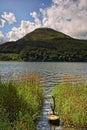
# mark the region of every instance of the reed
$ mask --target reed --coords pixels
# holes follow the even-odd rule
[[[65,83],[63,82],[56,86],[52,92],[52,94],[55,98],[56,102],[56,110],[59,115],[62,121],[63,119],[65,126],[75,127],[80,128],[87,128],[87,83],[80,83],[76,84],[78,83],[73,84]],[[71,77],[67,78],[70,80],[71,80]]]
[[[62,83],[66,84],[64,83],[72,85],[74,84],[78,84],[81,83],[79,84],[86,82],[86,78],[85,77],[81,75],[76,75],[66,74],[60,77],[61,84]]]
[[[41,106],[42,108],[44,96],[43,89],[39,83],[38,81],[37,83],[33,81],[32,83],[31,81],[27,82],[26,80],[24,80],[19,82],[11,81],[3,83],[4,82],[0,81],[0,117],[3,117],[0,120],[0,129],[7,130],[15,130],[13,129],[20,130],[35,130],[36,128],[36,123],[39,115],[41,111]],[[35,74],[34,77],[35,79]]]
[[[42,79],[43,78],[41,74],[39,73],[32,72],[32,73],[19,74],[13,77],[13,79],[15,79],[17,81],[22,82],[20,81],[24,82],[22,81],[27,82],[28,82],[40,84],[40,83]]]

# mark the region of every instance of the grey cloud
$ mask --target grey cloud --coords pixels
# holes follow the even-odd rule
[[[7,42],[6,41],[6,39],[3,33],[0,31],[0,44]]]
[[[80,31],[82,32],[77,32],[76,35],[77,37],[81,37],[81,39],[87,39],[87,31]]]
[[[87,30],[87,11],[85,6],[87,2],[87,0],[53,0],[53,2],[52,6],[44,10],[44,9],[41,10],[43,17],[43,26],[51,27],[59,31],[66,33],[71,36],[77,38],[81,38],[83,37],[83,33],[84,31],[84,35]],[[83,8],[80,7],[85,7]],[[78,34],[80,35],[77,35]]]
[[[0,27],[2,27],[3,28],[5,24],[5,20],[1,19],[0,20]]]

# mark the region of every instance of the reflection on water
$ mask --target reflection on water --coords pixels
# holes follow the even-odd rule
[[[77,75],[75,74],[79,75],[83,75],[87,76],[87,63],[62,63],[46,62],[0,62],[0,73],[2,76],[4,80],[6,80],[10,78],[11,76],[11,75],[15,74],[26,73],[37,72],[41,74],[42,76],[43,74],[44,80],[46,82],[43,82],[47,85],[52,85],[52,86],[56,83],[58,82],[58,77],[59,79],[61,75],[62,76],[65,74],[70,74],[75,75],[73,74]]]
[[[76,75],[82,75],[87,78],[87,63],[62,63],[46,62],[0,62],[0,73],[2,80],[6,81],[7,80],[11,79],[12,75],[21,74],[25,74],[34,72],[39,73],[42,75],[43,79],[42,83],[45,89],[45,94],[46,96],[50,94],[50,93],[54,87],[54,86],[60,82],[60,77],[62,77],[62,76],[67,74]],[[48,121],[47,117],[49,112],[51,112],[50,104],[49,103],[49,99],[45,99],[43,108],[42,113],[42,117],[41,115],[40,120],[37,126],[37,130],[68,130],[68,128],[66,128],[66,129],[61,126],[61,123],[60,126],[55,128],[54,126],[50,126],[48,123]],[[69,130],[74,130],[70,128],[69,128]]]

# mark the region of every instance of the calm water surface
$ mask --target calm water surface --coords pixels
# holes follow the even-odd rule
[[[26,73],[37,72],[41,74],[46,79],[44,79],[47,86],[49,84],[50,85],[54,84],[56,79],[57,79],[57,82],[59,77],[64,75],[65,74],[80,75],[87,76],[87,63],[64,63],[48,62],[0,62],[0,74],[2,75],[2,79],[7,80],[11,78],[9,77],[13,74]]]
[[[34,72],[39,73],[43,76],[43,82],[42,82],[44,86],[45,90],[46,97],[48,95],[50,95],[50,93],[56,84],[58,84],[60,77],[66,74],[77,75],[82,75],[87,78],[87,63],[69,63],[65,62],[67,63],[62,62],[64,63],[48,62],[0,62],[0,74],[3,81],[11,79],[11,76],[17,74],[30,73]],[[51,112],[50,108],[49,101],[47,98],[44,102],[44,104],[41,118],[40,119],[39,123],[37,127],[38,130],[50,130],[50,127],[47,120],[47,115],[50,110]],[[51,129],[53,130],[66,130],[68,129],[63,129],[63,127],[59,126],[61,127],[53,128]],[[74,129],[70,129],[68,130],[72,130]]]

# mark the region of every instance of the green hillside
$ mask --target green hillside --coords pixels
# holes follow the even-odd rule
[[[35,41],[43,41],[47,40],[45,41],[51,40],[57,38],[70,38],[70,37],[62,33],[61,33],[49,28],[39,28],[30,33],[25,36],[24,39],[24,40],[28,41],[26,40],[30,40],[30,38]]]
[[[8,42],[1,45],[0,46],[0,60],[6,60],[25,61],[66,61],[75,62],[79,61],[86,62],[87,60],[87,40],[80,40],[72,38],[71,37],[60,32],[58,32],[52,29],[48,28],[39,28],[28,34],[22,38],[15,42]]]

